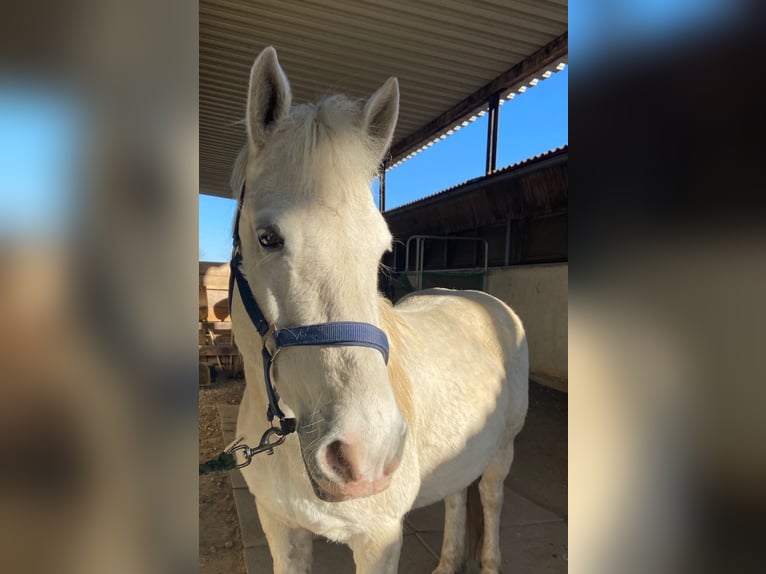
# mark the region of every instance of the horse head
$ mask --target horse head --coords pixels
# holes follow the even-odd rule
[[[390,144],[398,114],[398,80],[391,78],[362,105],[341,96],[326,97],[315,103],[291,106],[291,89],[273,48],[266,48],[257,58],[251,70],[247,108],[248,144],[241,154],[233,181],[237,191],[245,184],[239,224],[243,269],[266,320],[284,330],[294,326],[351,321],[382,327],[377,275],[380,258],[391,246],[392,238],[384,219],[375,207],[369,186]],[[284,408],[296,419],[302,457],[316,494],[325,500],[336,501],[371,495],[386,489],[402,457],[408,426],[397,405],[383,355],[374,349],[358,346],[318,346],[281,348],[272,366],[272,377]],[[240,349],[247,356],[260,357],[260,349]],[[235,324],[248,318],[234,316]]]

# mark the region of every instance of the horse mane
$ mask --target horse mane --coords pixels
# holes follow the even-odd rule
[[[243,186],[246,182],[247,168],[249,156],[249,146],[247,143],[241,150],[235,160],[230,179],[230,186],[233,198],[238,200]]]
[[[413,404],[411,383],[407,374],[405,363],[408,357],[407,352],[408,347],[404,344],[403,337],[405,333],[410,327],[399,317],[390,301],[381,295],[379,304],[382,327],[389,340],[389,355],[388,370],[389,378],[397,404],[402,415],[406,420],[412,432],[416,432],[415,410]]]
[[[288,116],[280,122],[267,143],[269,153],[291,166],[292,173],[299,177],[295,191],[316,189],[316,180],[325,176],[341,177],[350,181],[364,180],[368,182],[376,176],[378,167],[375,152],[376,142],[364,133],[362,126],[362,103],[337,94],[323,97],[316,102],[296,105],[291,108]],[[250,161],[257,165],[262,150],[256,148],[250,153],[250,145],[246,144],[235,161],[230,183],[233,194],[236,198],[247,178]]]

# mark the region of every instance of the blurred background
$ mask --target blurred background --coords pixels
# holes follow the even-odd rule
[[[749,572],[763,569],[759,544],[766,501],[766,454],[763,408],[766,391],[766,372],[761,358],[766,309],[766,237],[764,231],[763,132],[766,122],[762,108],[763,2],[714,1],[625,1],[615,2],[584,1],[570,3],[570,188],[569,378],[570,399],[570,565],[575,572]]]
[[[188,2],[46,1],[3,3],[0,27],[0,332],[0,569],[4,572],[191,572],[197,567],[197,521],[196,464],[197,408],[196,330],[198,138],[197,121],[197,4]]]
[[[197,564],[197,380],[196,317],[198,270],[197,10],[195,4],[103,1],[45,2],[4,3],[0,25],[0,373],[0,563],[4,572],[189,572]],[[570,202],[570,566],[573,572],[750,572],[761,566],[760,543],[766,499],[766,451],[763,414],[766,374],[763,363],[766,281],[764,219],[762,75],[764,47],[762,3],[731,0],[607,1],[581,0],[570,3]]]

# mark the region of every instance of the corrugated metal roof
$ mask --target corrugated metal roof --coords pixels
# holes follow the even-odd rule
[[[459,233],[506,222],[510,219],[522,219],[526,217],[566,213],[568,201],[568,147],[564,146],[496,171],[488,176],[473,179],[449,189],[384,213],[385,218],[394,237],[403,241],[413,234],[444,235]]]
[[[487,175],[483,175],[452,186],[446,189],[412,201],[401,205],[386,211],[386,215],[390,214],[426,203],[456,191],[466,189],[473,184],[481,181],[487,183],[491,183],[493,177],[511,172],[526,166],[532,165],[547,159],[558,156],[568,154],[568,145],[564,145],[515,163],[496,170]]]
[[[510,83],[528,80],[529,73],[540,73],[557,65],[566,49],[567,0],[488,0],[480,3],[455,0],[390,0],[383,2],[344,0],[201,0],[199,6],[200,23],[199,52],[200,192],[229,197],[228,181],[234,159],[246,140],[241,120],[244,116],[249,71],[255,57],[265,46],[274,45],[290,81],[295,102],[311,101],[324,94],[336,92],[365,99],[390,76],[399,76],[401,93],[400,114],[394,138],[395,162],[443,131],[462,114],[475,113],[478,104],[471,97],[483,97],[483,90],[507,89]]]

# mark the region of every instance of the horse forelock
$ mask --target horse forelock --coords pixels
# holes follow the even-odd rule
[[[375,159],[374,142],[366,136],[361,126],[361,103],[341,95],[331,95],[323,98],[314,103],[295,105],[277,127],[262,150],[257,150],[251,155],[247,145],[240,153],[234,165],[231,181],[232,192],[237,196],[248,176],[249,162],[254,161],[257,174],[259,164],[268,161],[268,168],[275,177],[289,178],[294,184],[290,187],[295,194],[322,191],[327,194],[343,193],[343,199],[348,200],[348,193],[358,190],[368,193],[367,185],[376,175],[378,166]],[[364,182],[364,188],[360,187],[359,182]],[[285,170],[282,177],[279,170]],[[330,183],[323,186],[321,182]]]

